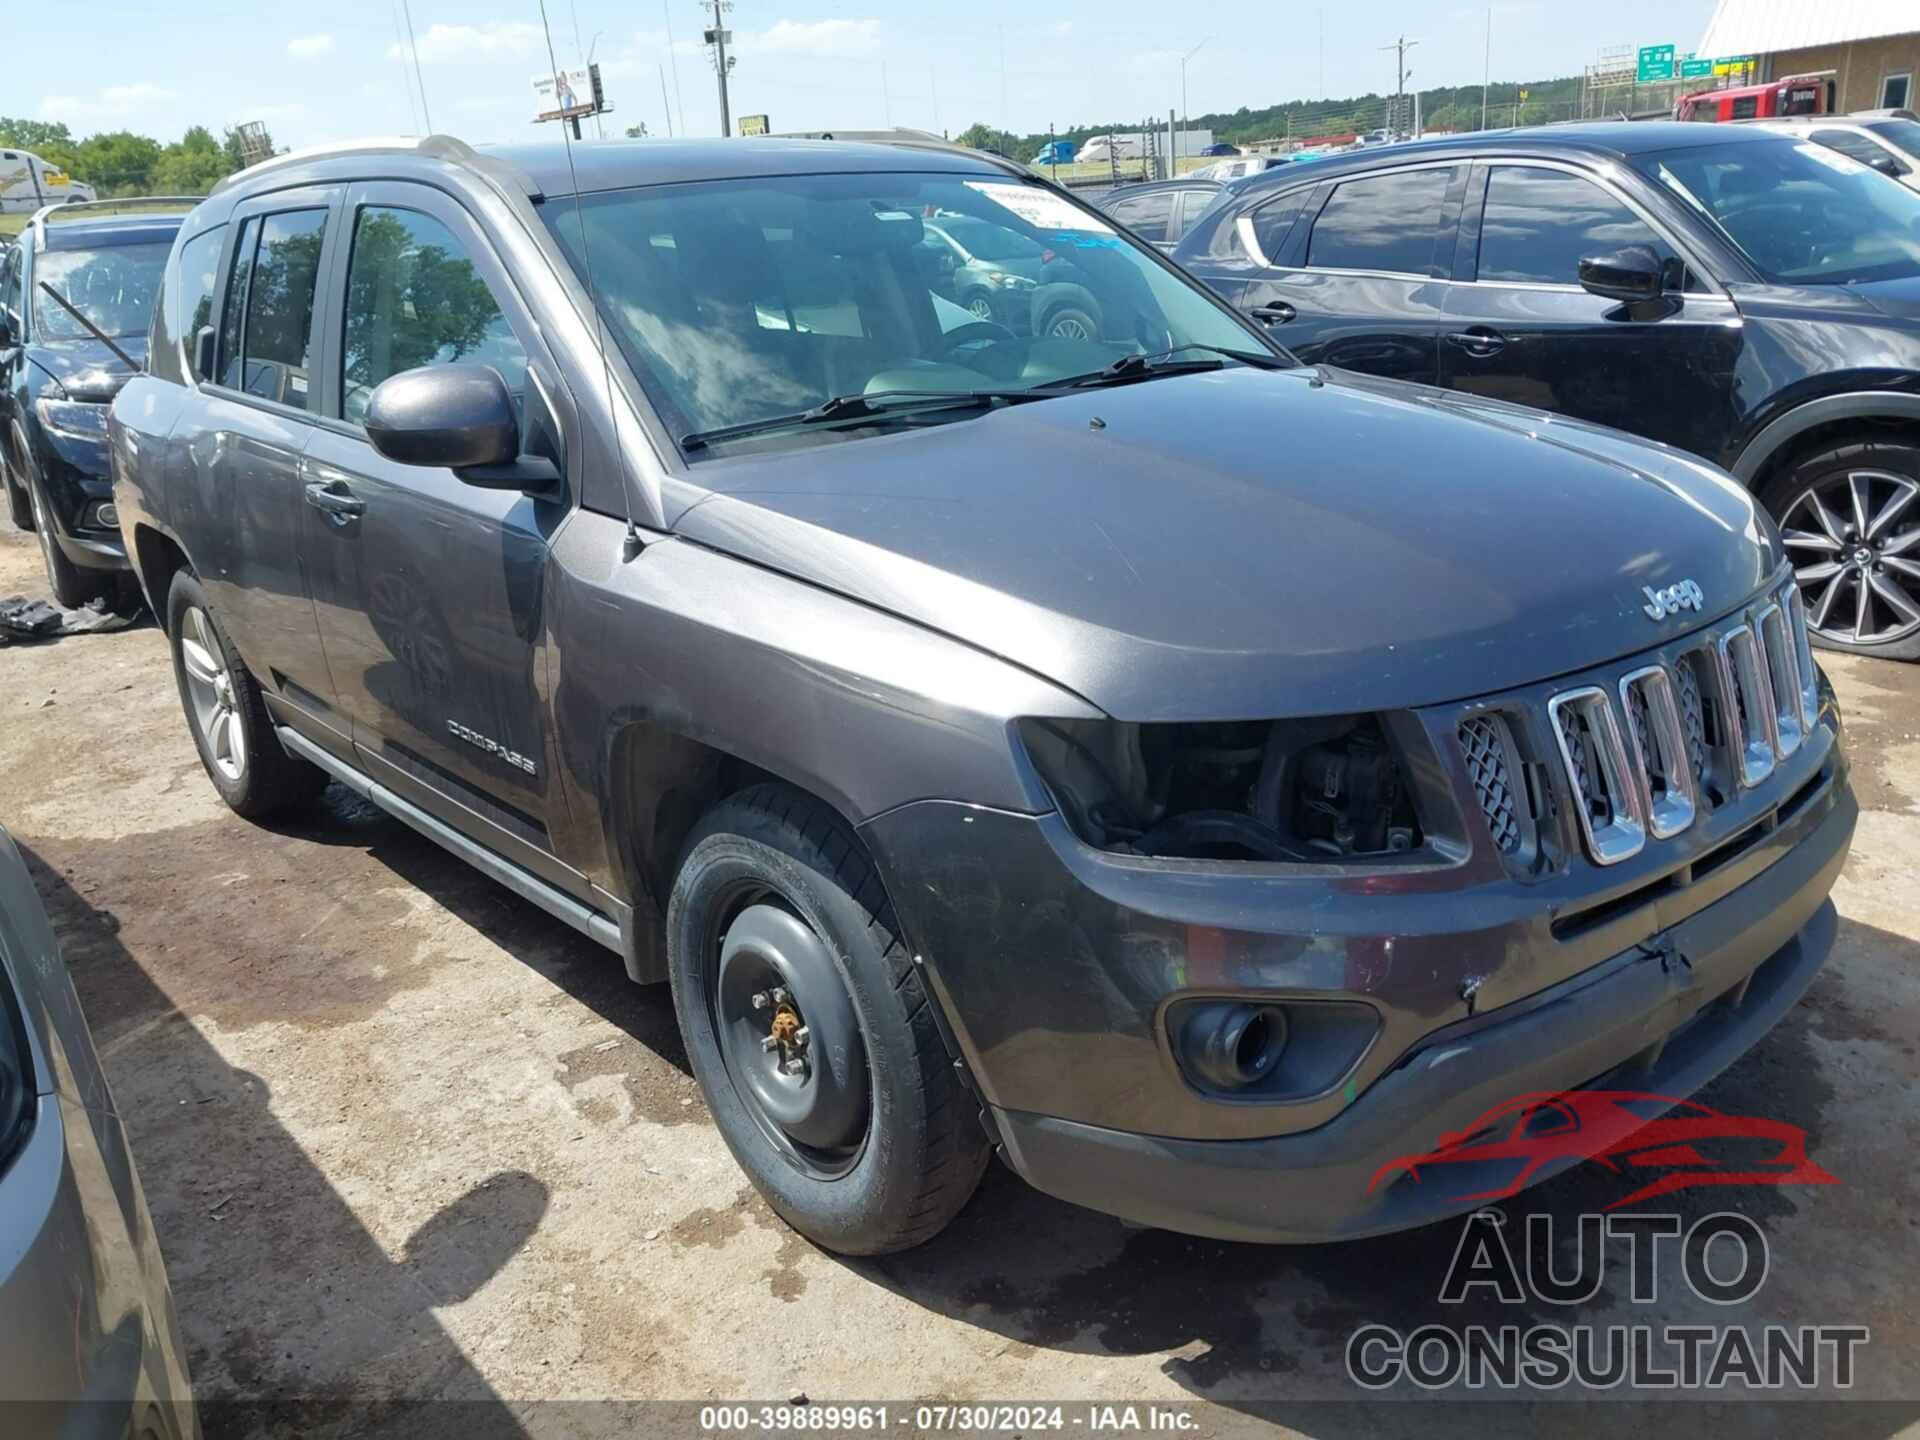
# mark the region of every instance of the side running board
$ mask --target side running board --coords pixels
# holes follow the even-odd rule
[[[276,725],[277,738],[288,752],[311,762],[338,781],[523,898],[607,948],[625,955],[618,924],[489,850],[289,728]]]

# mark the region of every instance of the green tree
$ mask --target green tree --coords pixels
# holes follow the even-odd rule
[[[976,123],[955,137],[954,144],[1002,155],[1010,154],[1014,143],[1013,137],[1006,132],[994,129],[982,123]]]
[[[137,194],[150,192],[154,168],[161,154],[161,146],[153,138],[123,130],[92,135],[78,145],[74,165],[76,178],[93,185],[104,194]]]
[[[71,171],[76,164],[76,145],[65,123],[0,116],[0,145],[27,150],[40,156],[49,163]]]
[[[152,179],[156,194],[202,194],[231,172],[233,167],[224,148],[204,126],[189,128],[181,140],[165,148],[153,168]]]

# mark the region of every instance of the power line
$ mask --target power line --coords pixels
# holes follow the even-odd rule
[[[416,81],[419,86],[421,106],[426,132],[431,134],[433,130],[423,79],[420,68],[420,62],[411,17],[409,0],[401,0],[403,12],[406,19],[409,46],[411,50]]]

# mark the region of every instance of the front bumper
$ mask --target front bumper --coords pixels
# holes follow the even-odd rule
[[[1424,1181],[1405,1176],[1368,1193],[1380,1167],[1433,1145],[1445,1131],[1466,1131],[1493,1107],[1521,1095],[1589,1087],[1641,1091],[1680,1100],[1696,1091],[1757,1043],[1802,995],[1832,949],[1838,921],[1828,893],[1844,861],[1857,812],[1849,793],[1813,838],[1749,885],[1670,931],[1666,954],[1637,950],[1521,1004],[1438,1032],[1336,1119],[1304,1134],[1245,1141],[1178,1141],[999,1110],[994,1116],[1010,1162],[1031,1184],[1055,1196],[1147,1225],[1235,1240],[1298,1243],[1344,1240],[1419,1226],[1476,1208],[1445,1176]],[[1571,1159],[1543,1165],[1527,1183],[1538,1183],[1579,1162]]]
[[[108,474],[104,447],[99,450],[97,471],[79,467],[50,445],[35,457],[34,481],[40,485],[54,523],[52,538],[68,561],[82,569],[112,571],[130,569],[123,540],[115,529],[81,527],[79,520],[89,506],[113,499],[112,482]],[[93,459],[91,448],[70,445],[65,448]]]
[[[1487,877],[1463,891],[1458,873],[1422,868],[1319,881],[1105,855],[1075,841],[1062,820],[930,802],[889,811],[864,827],[906,936],[922,960],[961,1057],[1013,1165],[1041,1190],[1146,1224],[1243,1240],[1325,1241],[1409,1227],[1464,1209],[1442,1186],[1367,1189],[1380,1164],[1423,1150],[1517,1094],[1598,1083],[1684,1097],[1753,1045],[1799,997],[1831,948],[1835,921],[1826,899],[1844,861],[1857,817],[1829,695],[1816,731],[1767,786],[1717,810],[1690,831],[1601,877],[1608,889],[1595,891],[1585,873],[1533,884]],[[1366,1003],[1381,1016],[1376,1040],[1337,1085],[1289,1103],[1235,1101],[1201,1095],[1180,1073],[1164,1032],[1167,1007],[1196,994]]]

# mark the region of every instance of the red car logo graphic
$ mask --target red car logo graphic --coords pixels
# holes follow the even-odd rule
[[[1428,1174],[1448,1167],[1487,1187],[1451,1197],[1465,1202],[1509,1198],[1536,1180],[1544,1166],[1556,1172],[1590,1160],[1645,1184],[1604,1208],[1610,1210],[1689,1188],[1733,1184],[1807,1185],[1839,1183],[1836,1177],[1808,1158],[1803,1128],[1765,1118],[1727,1115],[1694,1102],[1644,1092],[1585,1090],[1524,1095],[1494,1107],[1464,1130],[1443,1134],[1432,1151],[1400,1157],[1379,1167],[1369,1185],[1369,1193],[1404,1174],[1423,1184]]]

